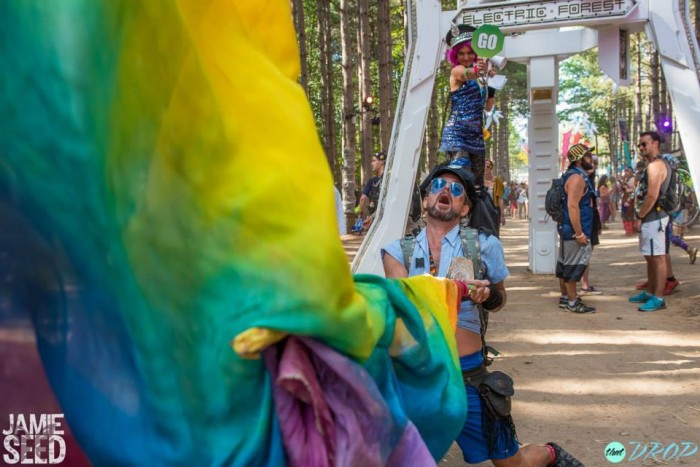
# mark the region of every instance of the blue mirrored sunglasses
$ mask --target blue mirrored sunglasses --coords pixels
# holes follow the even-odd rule
[[[453,196],[458,197],[464,193],[464,189],[463,185],[457,182],[451,182],[441,177],[433,179],[431,186],[431,193],[434,194],[438,193],[444,189],[449,184],[449,188]]]

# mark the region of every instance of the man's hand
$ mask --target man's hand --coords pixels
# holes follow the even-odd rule
[[[463,299],[469,299],[476,303],[481,303],[488,299],[490,295],[490,282],[487,280],[473,280],[463,281],[455,280],[460,290],[461,295]]]
[[[639,219],[635,219],[634,221],[633,228],[634,232],[638,232],[637,233],[641,232],[641,227],[642,221]]]
[[[578,244],[583,245],[587,244],[588,242],[588,237],[584,234],[586,233],[583,233],[579,236],[574,236],[575,239]]]

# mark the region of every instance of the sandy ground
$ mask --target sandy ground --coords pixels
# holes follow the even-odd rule
[[[636,237],[625,237],[620,222],[610,224],[594,251],[591,267],[591,283],[604,291],[604,295],[585,297],[586,302],[598,308],[596,314],[578,315],[558,309],[558,283],[553,275],[534,275],[528,271],[528,233],[526,221],[509,220],[501,235],[511,276],[507,281],[508,301],[506,308],[491,316],[488,342],[502,353],[492,367],[510,374],[515,381],[513,415],[522,443],[557,442],[588,466],[613,465],[604,457],[604,450],[610,442],[620,442],[627,449],[620,465],[683,465],[700,466],[700,449],[690,456],[678,457],[685,450],[689,453],[700,444],[700,262],[690,266],[687,254],[677,247],[671,246],[675,275],[682,283],[667,300],[667,310],[641,314],[627,299],[634,291],[634,284],[646,277],[645,262],[639,253]],[[440,465],[446,467],[464,465],[460,450],[454,445]],[[688,243],[700,247],[700,230],[700,225],[685,235]],[[346,235],[344,242],[351,257],[359,238]],[[649,454],[651,450],[660,451],[655,460]]]

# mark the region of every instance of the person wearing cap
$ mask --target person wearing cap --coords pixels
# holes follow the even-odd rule
[[[373,154],[371,165],[371,169],[375,175],[368,180],[363,188],[359,203],[359,215],[365,218],[365,222],[363,223],[363,227],[366,231],[372,221],[372,217],[377,209],[380,192],[386,161],[386,153],[382,151]]]
[[[590,260],[592,249],[590,241],[593,225],[593,217],[592,198],[596,191],[589,179],[587,172],[593,168],[592,154],[589,148],[580,142],[570,147],[567,156],[570,165],[563,176],[564,182],[564,221],[557,226],[560,239],[560,249],[556,267],[556,276],[559,280],[561,297],[558,305],[568,311],[581,314],[595,312],[595,308],[587,306],[576,294],[577,283],[581,280]]]
[[[443,129],[439,151],[447,154],[450,159],[463,158],[468,160],[476,177],[476,187],[483,187],[484,181],[485,149],[483,129],[483,110],[490,111],[494,104],[495,90],[484,85],[478,78],[488,73],[494,75],[493,69],[489,73],[487,62],[479,59],[471,46],[471,41],[475,28],[468,25],[461,24],[453,26],[446,36],[446,41],[448,46],[447,59],[453,67],[449,78],[451,111]]]
[[[478,249],[483,272],[482,280],[469,281],[475,289],[462,303],[459,311],[456,342],[467,395],[467,418],[457,440],[466,462],[474,464],[490,459],[496,461],[498,466],[523,465],[533,466],[582,467],[580,463],[554,442],[543,445],[529,445],[520,449],[511,417],[490,421],[475,382],[488,373],[484,364],[481,318],[477,303],[487,311],[496,312],[504,306],[506,301],[505,279],[509,276],[502,245],[496,236],[478,233]],[[461,234],[460,220],[469,214],[476,193],[473,174],[462,166],[455,163],[435,169],[428,178],[428,190],[423,200],[423,208],[427,212],[426,225],[417,235],[409,258],[405,257],[401,240],[394,241],[381,251],[386,277],[405,277],[423,274],[430,274],[437,277],[446,277],[453,259],[465,257],[464,244]]]
[[[593,220],[589,242],[591,246],[591,254],[596,246],[600,244],[600,235],[602,234],[603,226],[601,219],[598,203],[598,192],[594,192],[591,198],[591,204],[593,215]],[[589,279],[590,273],[590,258],[589,263],[585,270],[580,282],[580,295],[584,296],[589,295],[602,295],[603,291],[592,285]],[[595,152],[595,147],[588,147],[591,154],[593,168],[586,170],[591,186],[596,186],[596,182],[598,163],[598,156]]]

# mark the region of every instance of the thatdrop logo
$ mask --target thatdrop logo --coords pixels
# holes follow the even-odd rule
[[[616,442],[611,442],[605,447],[604,451],[604,455],[607,460],[612,463],[620,463],[625,459],[626,455],[626,450],[623,444]]]

